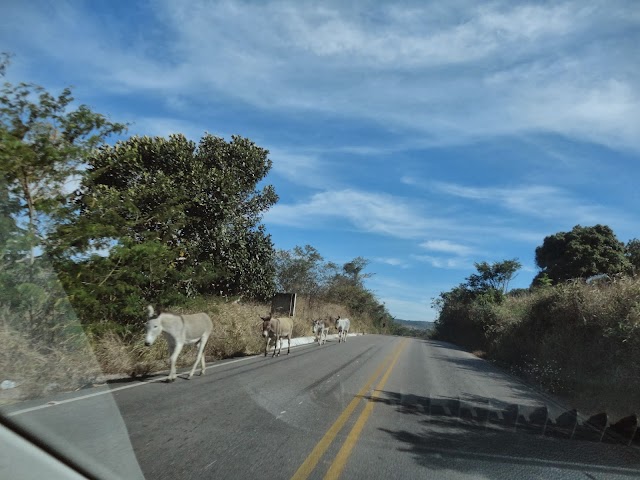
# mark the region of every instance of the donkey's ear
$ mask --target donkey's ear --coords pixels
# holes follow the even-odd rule
[[[148,305],[147,308],[148,316],[149,318],[153,318],[155,315],[155,311],[153,307],[154,306]]]
[[[271,315],[270,314],[266,316],[260,316],[261,320],[263,321],[267,321],[271,319]]]

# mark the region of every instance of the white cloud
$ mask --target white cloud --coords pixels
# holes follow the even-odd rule
[[[407,268],[408,266],[407,262],[404,260],[396,258],[390,257],[377,257],[373,260],[380,263],[382,263],[393,266],[398,266],[402,268]]]
[[[294,226],[306,226],[317,225],[317,221],[339,218],[345,219],[360,230],[402,238],[414,238],[421,235],[432,226],[440,226],[443,222],[421,217],[405,200],[389,195],[352,190],[328,191],[313,194],[308,201],[292,205],[277,204],[265,214],[265,222],[274,224]]]
[[[435,207],[424,202],[415,204],[402,197],[387,194],[348,189],[342,190],[327,190],[314,194],[300,202],[287,204],[280,202],[265,213],[264,219],[267,224],[316,229],[323,228],[344,229],[350,226],[360,231],[379,234],[402,239],[415,239],[433,236],[444,236],[448,237],[505,239],[530,244],[539,244],[546,234],[534,231],[519,225],[505,225],[503,221],[494,221],[486,215],[479,220],[475,214],[459,214],[455,216],[438,216],[428,214],[429,210],[438,211]],[[459,255],[469,255],[479,252],[458,242],[439,241],[426,242],[427,246],[438,248],[440,252],[454,253],[454,249]],[[344,220],[347,224],[337,224],[337,220]]]
[[[442,269],[461,270],[466,270],[473,269],[473,263],[465,258],[455,257],[446,258],[427,255],[412,255],[411,257],[418,261],[427,263],[436,268]]]
[[[451,253],[460,256],[464,256],[469,255],[475,251],[473,248],[460,244],[446,240],[432,240],[421,243],[420,246],[428,250],[439,252],[447,253]]]
[[[531,217],[537,217],[543,219],[567,219],[576,223],[609,223],[614,219],[620,222],[625,222],[620,214],[600,205],[590,203],[573,195],[568,191],[559,187],[544,185],[529,185],[513,187],[472,187],[451,183],[441,183],[433,183],[434,190],[461,198],[489,203],[508,210]]]
[[[499,1],[478,5],[470,2],[391,5],[327,3],[320,6],[302,2],[175,2],[169,0],[154,3],[148,13],[151,24],[146,35],[133,36],[122,26],[93,18],[69,4],[56,4],[55,10],[14,6],[7,9],[6,37],[39,50],[77,76],[91,79],[97,89],[111,89],[134,95],[157,92],[171,102],[184,95],[196,113],[212,98],[242,102],[280,113],[324,112],[336,116],[377,122],[392,130],[414,131],[415,137],[433,145],[470,142],[479,138],[547,132],[624,149],[640,150],[640,64],[634,62],[640,22],[635,2],[564,1],[542,4]]]
[[[336,183],[325,163],[319,157],[315,155],[290,151],[276,147],[268,147],[270,152],[269,157],[273,162],[273,171],[277,174],[296,184],[311,187],[315,189],[321,189]]]
[[[418,185],[419,181],[414,177],[407,175],[403,175],[400,180],[401,183],[408,185]]]

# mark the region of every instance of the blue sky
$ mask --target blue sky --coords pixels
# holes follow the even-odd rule
[[[130,134],[165,135],[179,132],[196,141],[205,131],[228,138],[233,134],[244,135],[269,150],[274,167],[269,177],[281,200],[263,219],[278,249],[311,243],[327,260],[342,263],[361,255],[371,260],[368,270],[376,274],[366,282],[398,319],[432,320],[431,298],[463,281],[474,270],[473,263],[517,257],[524,266],[512,286],[527,287],[535,273],[534,252],[545,236],[580,225],[609,224],[623,242],[640,236],[638,180],[640,176],[640,10],[634,1],[484,2],[306,2],[175,1],[131,2],[3,1],[0,5],[0,50],[15,53],[7,80],[36,82],[54,91],[73,84],[75,98],[118,121],[133,122]]]

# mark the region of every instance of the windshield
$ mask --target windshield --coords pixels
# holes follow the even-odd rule
[[[3,425],[29,436],[83,472],[103,478],[221,478],[544,477],[634,477],[640,472],[640,279],[640,233],[637,217],[640,139],[639,10],[634,2],[606,2],[273,2],[223,1],[108,3],[3,2],[0,8],[0,357],[0,412]]]

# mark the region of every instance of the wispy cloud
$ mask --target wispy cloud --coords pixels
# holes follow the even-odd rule
[[[412,186],[421,184],[417,178],[409,175],[404,175],[400,178],[400,182],[406,185],[410,185]]]
[[[397,258],[389,257],[375,257],[373,260],[377,262],[393,266],[397,266],[403,268],[407,268],[408,264],[405,260]]]
[[[430,220],[422,217],[405,201],[400,198],[390,195],[351,190],[319,192],[311,196],[309,200],[293,205],[277,204],[265,214],[265,221],[272,224],[308,227],[322,220],[341,218],[347,220],[354,226],[364,231],[388,235],[399,238],[413,238],[418,237],[430,227],[439,224],[440,220]]]
[[[276,147],[269,147],[270,154],[269,157],[273,162],[273,171],[277,174],[296,184],[311,187],[318,190],[328,187],[336,182],[331,173],[330,168],[316,155],[301,153]]]
[[[513,187],[473,187],[451,183],[434,183],[433,186],[436,191],[464,199],[483,202],[521,214],[531,217],[565,219],[569,219],[576,223],[607,223],[616,218],[620,218],[620,214],[600,205],[591,203],[559,187],[544,185],[529,185]]]
[[[465,258],[457,257],[442,257],[427,255],[412,255],[411,257],[417,261],[424,262],[435,268],[457,270],[468,270],[473,269],[473,262],[472,262]]]
[[[485,216],[479,221],[476,215],[471,214],[467,215],[462,214],[449,218],[428,213],[429,209],[437,212],[438,208],[425,202],[416,203],[400,196],[352,189],[328,190],[316,193],[296,203],[278,203],[267,212],[264,217],[267,224],[316,229],[325,228],[329,225],[334,229],[351,229],[403,239],[413,240],[435,235],[449,237],[486,239],[489,231],[493,239],[500,238],[527,243],[540,243],[546,234],[537,232],[520,225],[509,226],[501,222],[492,222],[491,217]],[[435,251],[455,253],[470,255],[477,252],[471,247],[467,247],[459,242],[435,240],[425,246]]]
[[[428,250],[439,252],[448,253],[454,254],[460,256],[465,256],[474,253],[475,249],[465,245],[460,244],[447,240],[432,240],[421,243],[420,246]]]
[[[146,36],[132,35],[126,25],[116,27],[62,2],[53,9],[12,7],[5,11],[14,21],[5,25],[8,34],[41,51],[76,74],[91,78],[96,87],[133,93],[157,91],[172,99],[186,91],[200,99],[197,109],[210,99],[228,98],[273,111],[311,111],[378,122],[392,129],[409,129],[435,144],[460,143],[482,138],[538,132],[549,132],[619,148],[640,150],[640,67],[633,60],[640,32],[635,2],[566,1],[542,4],[499,1],[478,5],[460,1],[446,5],[419,2],[396,5],[363,3],[310,5],[306,2],[175,2],[167,0],[154,3],[147,13],[151,25]]]

